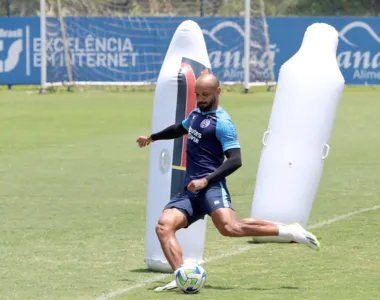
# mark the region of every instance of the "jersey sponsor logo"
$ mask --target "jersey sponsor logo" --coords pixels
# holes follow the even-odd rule
[[[188,137],[188,139],[198,144],[200,139],[202,138],[202,134],[198,132],[198,131],[194,129],[190,126],[189,129],[188,134],[189,132]]]

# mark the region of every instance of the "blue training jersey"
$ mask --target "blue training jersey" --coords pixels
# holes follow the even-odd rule
[[[186,119],[182,121],[182,125],[188,132],[188,136],[186,148],[186,177],[185,181],[186,187],[191,180],[203,178],[217,169],[224,162],[224,152],[229,149],[234,148],[240,148],[235,126],[227,112],[221,106],[218,109],[207,112],[202,112],[197,108],[190,113]]]

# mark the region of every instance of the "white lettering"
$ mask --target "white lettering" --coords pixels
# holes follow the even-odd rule
[[[363,68],[366,69],[370,66],[370,52],[368,51],[362,53],[358,51],[353,54],[354,58],[354,64],[353,66],[355,69],[360,67],[362,65]],[[363,59],[363,63],[361,65],[361,63]]]
[[[117,50],[117,40],[114,38],[109,38],[107,41],[107,47],[108,51],[112,52],[116,52]]]
[[[82,53],[76,53],[72,54],[72,57],[74,57],[74,59],[71,59],[71,61],[75,61],[75,58],[77,58],[79,59],[79,66],[83,66],[84,64],[84,59],[86,56],[86,54]]]
[[[95,61],[96,57],[95,54],[87,54],[87,66],[90,67],[96,67],[96,59]]]
[[[132,66],[136,66],[137,62],[136,60],[137,60],[138,53],[130,53],[130,54],[132,57]]]
[[[371,68],[376,70],[380,65],[380,52],[378,52],[372,56],[371,52],[369,51],[362,52],[358,51],[354,52],[350,51],[344,51],[340,53],[339,53],[337,57],[337,59],[339,66],[345,69],[352,67],[356,69],[367,69]]]
[[[377,72],[373,71],[368,71],[361,69],[363,70],[355,70],[353,78],[356,79],[360,79],[375,80],[380,80],[380,71]]]
[[[126,53],[121,53],[120,56],[120,67],[128,67],[128,63],[127,60],[128,54]]]
[[[123,49],[122,47],[122,52],[129,51],[133,52],[131,51],[133,51],[133,47],[131,42],[130,39],[125,39],[124,42]]]
[[[211,64],[214,68],[218,68],[222,67],[231,71],[233,69],[240,69],[244,67],[245,57],[243,53],[239,51],[224,51],[226,52],[218,51],[214,51],[209,54],[209,57]],[[269,51],[261,52],[256,52],[258,51],[252,53],[250,59],[250,63],[262,69],[268,69],[269,61],[272,61],[274,66],[275,56],[276,52],[279,51],[276,45],[272,44]]]
[[[380,67],[380,52],[376,53],[378,54],[375,54],[372,60],[372,62],[371,67],[374,69],[378,69],[376,68]]]
[[[189,130],[188,138],[196,143],[198,143],[200,138],[202,138],[202,134],[198,132],[198,131],[194,129],[193,129],[190,125]]]
[[[107,67],[106,58],[106,54],[102,53],[99,53],[97,56],[97,66],[102,67]]]
[[[5,30],[1,28],[0,29],[0,38],[21,38],[23,37],[23,33],[22,29],[10,30]]]
[[[234,81],[234,80],[239,81],[243,80],[244,78],[244,72],[243,70],[229,69],[225,69],[224,74],[223,76],[229,80]]]
[[[96,39],[90,35],[84,39],[83,45],[79,38],[67,38],[67,46],[71,52],[120,52],[133,51],[133,46],[130,39],[119,39],[113,38],[106,39],[104,38]],[[62,38],[58,38],[54,39],[47,39],[47,48],[49,52],[59,52],[64,51],[65,44]],[[39,37],[34,40],[34,51],[41,51],[41,41]]]
[[[222,66],[221,58],[222,56],[222,52],[220,51],[214,51],[210,53],[209,58],[212,66],[216,68],[220,68],[218,67]]]
[[[261,69],[268,69],[268,63],[270,60],[274,62],[275,56],[275,52],[273,51],[267,51],[263,53],[262,52],[261,56],[254,54],[251,58],[251,62],[254,62],[254,66]],[[244,59],[243,60],[244,62]]]
[[[76,52],[84,52],[84,50],[85,49],[81,48],[80,41],[78,38],[75,38],[74,41],[74,47],[73,47]]]
[[[59,52],[64,51],[64,43],[62,39],[55,39],[54,42],[54,49],[53,47],[52,52],[57,51]]]
[[[68,38],[67,41],[67,45],[70,50],[71,48],[71,51],[74,51],[75,45],[75,38]]]
[[[339,55],[337,57],[338,63],[341,67],[346,68],[346,69],[351,67],[351,61],[350,63],[351,55],[351,51],[346,51],[339,53]]]
[[[33,48],[35,52],[40,52],[41,50],[41,40],[40,38],[37,38],[33,39]]]
[[[117,62],[115,61],[117,61],[116,57],[117,59],[117,54],[113,54],[109,53],[107,56],[108,60],[107,66],[110,67],[117,67]]]
[[[139,53],[125,51],[133,50],[133,46],[130,39],[114,38],[95,38],[91,35],[88,35],[85,39],[73,38],[68,38],[66,45],[69,49],[69,58],[71,65],[80,67],[85,66],[92,68],[100,67],[109,68],[119,68],[134,67],[136,66]],[[47,39],[47,60],[49,66],[65,66],[65,44],[62,38]],[[34,60],[34,64],[36,67],[41,65],[41,39],[38,38],[33,39]]]
[[[106,52],[107,50],[107,40],[104,38],[100,38],[102,39],[96,39],[95,42],[95,48],[97,52]]]
[[[41,67],[41,53],[34,53],[34,57],[33,62],[34,60],[34,66],[37,67]]]
[[[225,56],[224,67],[227,68],[231,66],[231,61],[233,60],[232,68],[239,68],[240,64],[240,51],[237,51],[233,53],[230,52],[232,51],[228,51],[223,54],[224,58]]]
[[[199,139],[190,134],[188,137],[188,139],[196,143],[199,143]]]
[[[49,52],[53,52],[54,50],[54,45],[53,47],[54,40],[52,39],[48,39],[46,42],[46,51]]]
[[[50,65],[54,65],[52,66],[58,65],[57,58],[59,57],[55,55],[47,55],[47,64]]]
[[[85,48],[87,52],[93,52],[95,51],[94,46],[95,39],[90,35],[85,39]]]

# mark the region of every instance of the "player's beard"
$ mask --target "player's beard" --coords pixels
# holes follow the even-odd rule
[[[214,95],[210,102],[211,103],[209,103],[205,106],[200,107],[199,104],[200,103],[197,103],[197,107],[203,112],[205,112],[210,111],[213,106],[216,102],[216,100],[217,100],[215,95]]]

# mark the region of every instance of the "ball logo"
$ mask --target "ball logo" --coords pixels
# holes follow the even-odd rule
[[[205,119],[201,122],[200,127],[202,128],[206,128],[208,125],[209,127],[209,125],[211,121],[209,119]]]

